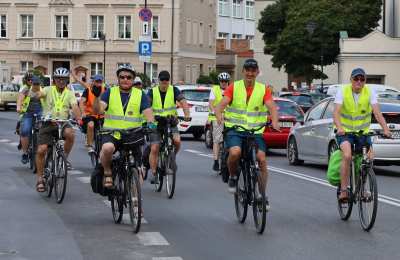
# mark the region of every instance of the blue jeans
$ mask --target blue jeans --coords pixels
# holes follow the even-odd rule
[[[32,131],[33,115],[36,114],[40,116],[41,112],[37,113],[25,113],[21,119],[20,132],[21,137],[30,137]]]
[[[372,143],[370,136],[361,136],[345,134],[345,135],[336,137],[338,145],[340,146],[343,142],[348,141],[353,147],[354,143],[356,147],[356,150],[360,150],[364,144],[368,144],[369,147],[370,145],[371,147]]]
[[[242,143],[246,140],[247,134],[244,132],[239,131],[235,130],[231,130],[227,132],[225,140],[225,147],[228,148],[234,147],[236,146],[241,148],[242,147]],[[256,134],[255,139],[255,141],[257,145],[259,150],[266,152],[266,144],[263,138],[262,134]]]

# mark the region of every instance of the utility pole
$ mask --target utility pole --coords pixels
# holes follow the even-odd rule
[[[144,75],[147,76],[147,67],[146,69],[147,65],[146,67],[147,63],[145,61],[144,64]],[[147,9],[147,0],[145,0],[145,7],[143,8]]]
[[[104,81],[105,83],[106,67],[106,34],[104,33],[100,33],[99,37],[102,41],[103,39],[103,75]]]

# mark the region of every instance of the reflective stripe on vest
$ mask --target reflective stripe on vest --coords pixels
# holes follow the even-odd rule
[[[87,99],[85,103],[85,109],[84,107],[85,114],[95,117],[100,118],[104,117],[104,115],[101,115],[94,113],[93,108],[95,98],[96,98],[92,92],[91,89],[87,89],[87,93],[88,93]],[[104,93],[105,89],[105,84],[102,85],[101,93]]]
[[[57,113],[61,113],[63,110],[64,105],[66,97],[67,97],[68,93],[70,90],[65,87],[62,92],[61,95],[59,93],[56,86],[52,86],[52,94],[54,105],[54,111]]]
[[[170,115],[176,116],[177,112],[174,94],[174,90],[173,86],[170,85],[167,90],[166,96],[165,97],[164,104],[162,104],[161,96],[159,88],[159,86],[154,87],[152,90],[153,97],[152,101],[152,105],[153,113],[154,115],[165,116],[163,117]]]
[[[119,86],[113,86],[110,91],[110,96],[107,110],[105,114],[104,127],[106,129],[124,129],[140,127],[142,126],[142,120],[140,112],[141,101],[142,97],[142,91],[132,87],[129,99],[127,102],[125,114],[124,109],[121,99],[121,95],[120,91]]]
[[[222,91],[221,87],[218,85],[214,85],[211,91],[212,91],[215,97],[212,104],[214,108],[221,102],[223,98]],[[209,109],[209,114],[208,119],[211,123],[211,121],[215,121],[216,119],[215,113],[211,111],[210,107]]]
[[[239,125],[247,129],[252,129],[257,128],[263,125],[267,122],[267,113],[268,111],[264,104],[264,97],[266,88],[263,84],[256,82],[251,96],[247,104],[247,94],[245,85],[243,80],[239,81],[235,81],[234,85],[233,98],[230,105],[225,109],[225,115],[224,113],[226,127],[232,127],[235,125]],[[264,132],[264,128],[263,128],[255,132],[259,134]]]
[[[356,104],[353,96],[352,85],[347,85],[342,88],[343,94],[343,103],[341,109],[341,115],[340,120],[345,132],[357,132],[362,130],[364,133],[368,133],[371,121],[372,108],[370,104],[370,99],[371,93],[369,87],[365,85],[361,92],[358,100],[358,104]]]

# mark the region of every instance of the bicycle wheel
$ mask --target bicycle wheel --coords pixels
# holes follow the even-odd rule
[[[240,223],[244,223],[246,219],[247,215],[248,206],[247,193],[246,186],[247,188],[247,177],[244,172],[240,169],[238,172],[238,178],[237,185],[236,189],[237,189],[236,193],[234,194],[235,208],[237,218]]]
[[[253,197],[253,216],[255,225],[257,232],[257,233],[261,234],[264,232],[266,224],[266,198],[265,191],[262,187],[260,190],[260,172],[258,172],[254,173],[254,177],[252,181]]]
[[[166,177],[165,175],[166,181],[166,189],[169,200],[170,199],[173,197],[175,189],[176,181],[176,166],[175,155],[174,151],[171,151],[167,158],[166,171]]]
[[[65,196],[67,183],[67,178],[68,174],[67,170],[66,159],[64,153],[65,152],[59,151],[56,156],[56,161],[54,167],[55,172],[54,177],[55,194],[57,203],[61,204]]]
[[[98,162],[97,155],[95,151],[91,152],[89,154],[92,166],[93,167],[95,168],[97,166]]]
[[[109,199],[111,203],[111,207],[112,211],[113,219],[116,224],[120,224],[122,220],[123,216],[123,194],[125,190],[123,181],[117,173],[113,179],[114,187],[114,189],[109,198]]]
[[[140,229],[141,223],[142,208],[141,193],[141,189],[138,176],[138,171],[134,168],[130,168],[128,177],[127,198],[129,212],[132,228],[134,233],[138,233]]]
[[[352,212],[353,202],[353,195],[351,189],[352,188],[348,189],[349,197],[349,199],[347,203],[343,203],[339,202],[340,189],[340,185],[339,183],[337,190],[338,212],[339,211],[340,218],[344,221],[348,220],[350,217]],[[349,186],[352,187],[352,186],[353,185]]]
[[[53,168],[52,151],[50,148],[46,157],[46,161],[44,171],[44,175],[46,186],[47,197],[51,197],[54,185],[54,180],[52,172],[53,172]]]
[[[35,132],[32,137],[32,148],[30,158],[30,169],[34,170],[33,171],[33,173],[36,173],[36,161],[37,143],[37,133]]]
[[[359,199],[359,215],[362,228],[366,231],[369,231],[374,225],[376,217],[378,205],[378,195],[377,184],[375,174],[372,168],[368,168],[366,169],[362,169],[362,172],[360,174],[360,186],[358,195]]]

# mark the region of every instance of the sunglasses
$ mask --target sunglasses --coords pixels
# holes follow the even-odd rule
[[[223,80],[221,80],[220,83],[229,83],[229,81]]]
[[[158,80],[163,81],[169,81],[169,79],[165,78],[161,78]]]
[[[102,83],[104,81],[100,80],[95,80],[96,83]]]
[[[357,76],[352,79],[356,82],[364,82],[365,81],[365,77],[359,76]]]
[[[131,80],[134,78],[131,76],[119,76],[119,79],[123,80],[127,79],[125,80]]]

